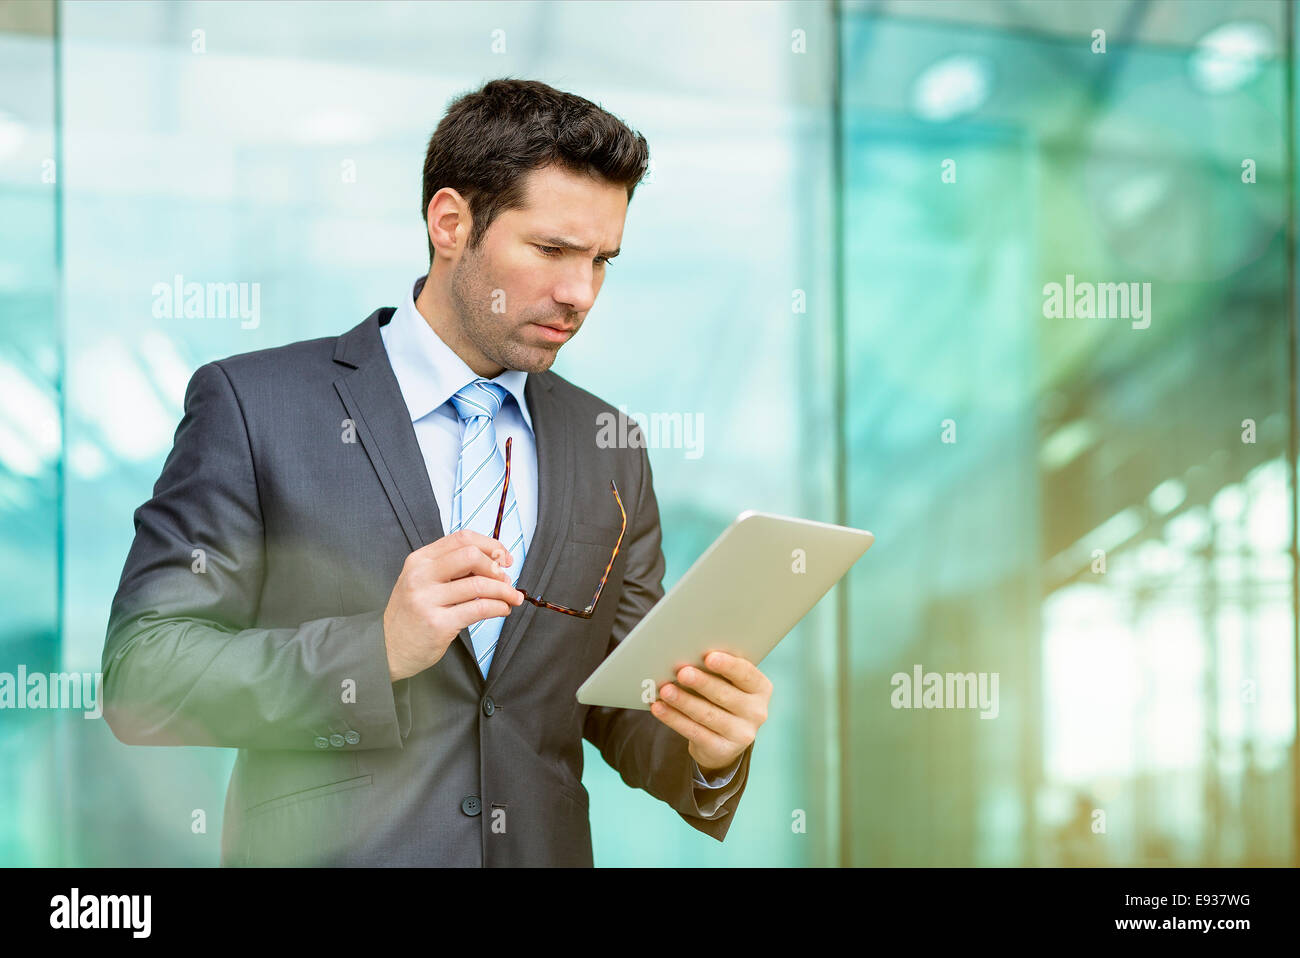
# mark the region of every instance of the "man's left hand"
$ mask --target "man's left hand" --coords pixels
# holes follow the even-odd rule
[[[663,723],[689,740],[689,753],[706,777],[728,767],[754,743],[758,728],[766,721],[773,687],[769,679],[750,661],[715,649],[705,655],[704,661],[710,672],[688,665],[678,671],[676,683],[669,682],[660,687],[658,700],[651,704],[650,711]]]

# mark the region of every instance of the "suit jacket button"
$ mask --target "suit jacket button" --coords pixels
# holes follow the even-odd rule
[[[492,698],[489,696],[483,700],[482,709],[485,715],[490,716],[494,713],[496,707]]]
[[[329,742],[333,747],[340,748],[346,743],[342,734],[334,733],[329,738]]]
[[[480,812],[480,800],[478,796],[472,795],[465,798],[461,804],[461,810],[468,816],[477,816]]]
[[[353,730],[349,730],[344,734],[344,738],[347,744],[351,745],[355,745],[359,743],[360,739],[359,733]]]
[[[317,748],[328,748],[330,743],[328,739],[322,736],[318,736],[314,738],[314,743]]]

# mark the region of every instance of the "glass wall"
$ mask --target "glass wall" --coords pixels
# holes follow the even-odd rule
[[[0,672],[16,678],[18,666],[37,674],[57,669],[61,654],[59,548],[62,493],[61,418],[62,351],[57,320],[61,280],[57,264],[60,178],[55,134],[57,111],[55,21],[52,4],[0,5],[0,435]],[[64,814],[68,732],[80,732],[56,712],[0,710],[0,864],[59,861],[67,838]]]
[[[849,523],[875,530],[879,543],[851,576],[851,807],[848,855],[857,863],[940,865],[1282,864],[1291,861],[1294,688],[1289,439],[1293,427],[1287,289],[1286,31],[1283,4],[988,4],[848,5],[842,18],[842,120]],[[893,676],[944,675],[944,708],[899,708]],[[946,674],[998,677],[996,708],[952,708]]]
[[[424,145],[451,98],[495,76],[534,77],[598,101],[647,136],[654,165],[630,206],[622,249],[589,320],[554,369],[631,414],[680,413],[698,423],[697,446],[651,448],[670,586],[741,509],[751,508],[870,528],[876,545],[762,665],[776,689],[738,815],[724,844],[696,832],[585,749],[597,865],[1276,864],[1292,862],[1295,594],[1292,565],[1294,347],[1289,306],[1288,28],[1283,3],[967,3],[26,3],[0,6],[0,558],[0,672],[95,672],[133,521],[170,448],[188,375],[209,359],[344,331],[398,296],[428,267],[418,200]],[[216,864],[231,751],[123,747],[103,722],[73,710],[0,711],[0,864]],[[186,318],[158,309],[158,288],[187,282],[241,284],[259,292],[246,314]]]
[[[790,34],[792,8],[760,5],[738,21],[726,5],[618,4],[600,8],[600,29],[591,30],[592,4],[58,3],[63,173],[59,217],[42,190],[19,222],[63,230],[62,313],[44,302],[34,329],[63,329],[67,347],[62,493],[39,528],[52,542],[62,513],[61,556],[36,563],[18,529],[4,541],[36,573],[64,578],[63,624],[54,643],[53,595],[39,615],[48,648],[66,670],[97,670],[109,607],[133,533],[132,511],[147,498],[172,442],[189,373],[213,358],[348,330],[378,306],[393,304],[428,267],[419,197],[425,144],[451,98],[496,75],[533,76],[603,103],[648,137],[654,168],[631,204],[621,255],[581,336],[562,352],[555,371],[634,414],[684,413],[698,423],[692,447],[650,449],[664,527],[668,587],[742,508],[833,518],[829,420],[830,242],[821,229],[830,203],[830,74],[817,87],[770,37]],[[741,816],[724,845],[686,827],[673,810],[623,783],[589,744],[586,749],[594,848],[599,864],[811,864],[835,855],[837,815],[825,807],[834,726],[820,689],[834,652],[833,623],[818,610],[764,666],[781,689],[782,704],[768,723]],[[220,820],[233,751],[123,747],[103,722],[78,720],[54,753],[80,781],[76,788],[47,783],[67,803],[56,818],[69,847],[14,849],[5,860],[26,863],[212,864],[219,856]],[[258,291],[256,313],[188,318],[158,307],[158,290],[189,282],[239,284]],[[20,814],[55,823],[44,793],[14,789],[3,800]],[[46,757],[2,712],[4,740],[33,770]],[[791,289],[806,287],[823,303],[817,319],[791,313]],[[792,195],[818,180],[820,219],[808,220]],[[829,9],[815,16],[822,62],[830,61]],[[790,831],[794,807],[820,824],[811,836]],[[6,229],[7,245],[35,258],[30,238]],[[190,829],[195,809],[206,812],[206,833]],[[51,64],[25,71],[52,80]],[[24,325],[7,311],[6,328]]]

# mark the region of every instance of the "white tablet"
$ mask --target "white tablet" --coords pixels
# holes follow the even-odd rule
[[[582,704],[648,710],[663,683],[676,680],[677,670],[690,663],[703,669],[703,655],[717,648],[759,664],[865,552],[875,539],[868,531],[749,510],[741,513],[593,672],[576,693]]]

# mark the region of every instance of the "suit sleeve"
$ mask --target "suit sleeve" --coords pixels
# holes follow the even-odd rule
[[[599,749],[606,763],[616,770],[627,785],[644,790],[674,808],[689,825],[721,841],[726,837],[745,786],[753,745],[743,753],[725,787],[715,788],[699,784],[698,767],[688,752],[688,741],[645,710],[591,707],[584,724],[584,737]],[[640,482],[636,505],[628,532],[628,554],[621,597],[612,630],[609,653],[664,595],[662,580],[665,568],[660,523],[648,454],[642,437],[640,441]]]
[[[119,741],[141,745],[193,745],[261,749],[355,749],[401,747],[410,725],[409,709],[401,715],[388,671],[381,610],[354,616],[322,618],[285,628],[255,628],[265,571],[264,527],[250,441],[237,395],[224,369],[215,361],[196,370],[187,386],[183,417],[150,499],[134,512],[135,534],[111,608],[102,663],[106,720]]]

